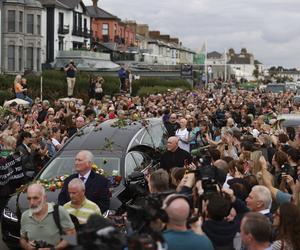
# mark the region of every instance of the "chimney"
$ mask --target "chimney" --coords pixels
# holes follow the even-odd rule
[[[98,0],[92,0],[94,8],[95,7],[97,7],[97,4]]]

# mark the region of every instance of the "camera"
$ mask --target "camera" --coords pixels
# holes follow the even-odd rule
[[[35,244],[35,248],[38,249],[43,248],[47,248],[54,249],[54,246],[50,244],[49,244],[46,242],[42,240],[39,240],[34,242]]]
[[[159,219],[164,222],[167,222],[167,216],[165,212],[162,208],[163,201],[165,197],[174,192],[166,192],[162,193],[151,194],[140,201],[142,202],[137,202],[133,204],[127,204],[127,216],[132,225],[132,229],[141,232],[148,232],[152,230],[149,227],[150,222]]]

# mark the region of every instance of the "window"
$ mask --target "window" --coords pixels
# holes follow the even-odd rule
[[[73,16],[73,29],[74,31],[77,30],[77,15],[74,11]]]
[[[8,32],[15,32],[15,10],[8,10]]]
[[[11,71],[15,71],[15,47],[13,46],[8,46],[8,70]]]
[[[22,33],[23,31],[23,13],[21,10],[19,13],[19,32]]]
[[[63,45],[64,41],[63,42],[64,38],[65,37],[59,36],[59,40],[58,43],[59,41],[58,48],[59,46],[59,51],[62,51],[64,48],[63,49],[64,45],[63,47],[64,43]]]
[[[82,14],[78,14],[78,30],[81,31],[82,31]]]
[[[26,63],[27,61],[26,68],[29,70],[33,70],[33,49],[32,47],[28,47],[27,50],[27,56],[26,60],[27,58]]]
[[[87,32],[87,20],[88,19],[84,18],[84,32]]]
[[[20,46],[19,49],[19,71],[23,71],[23,47]]]
[[[125,177],[127,177],[135,171],[141,171],[151,164],[151,160],[140,152],[136,151],[132,151],[127,154],[125,158]]]
[[[38,72],[41,71],[41,55],[40,55],[41,53],[41,49],[39,48],[37,48],[37,54],[36,58],[37,66],[37,70]]]
[[[59,29],[62,30],[63,30],[64,24],[64,13],[60,12],[59,15]]]
[[[32,14],[27,14],[27,33],[33,34],[34,30],[34,15]]]
[[[41,33],[41,15],[37,15],[37,34],[40,35]]]
[[[105,23],[102,25],[102,35],[104,35],[108,36],[109,34],[109,25]]]

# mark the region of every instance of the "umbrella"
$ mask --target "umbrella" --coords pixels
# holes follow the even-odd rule
[[[8,107],[11,103],[16,102],[18,105],[29,106],[29,102],[22,99],[17,98],[7,101],[5,101],[4,106],[4,107]]]

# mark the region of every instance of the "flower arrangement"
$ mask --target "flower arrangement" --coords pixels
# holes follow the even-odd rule
[[[63,176],[58,176],[54,178],[48,179],[40,179],[30,183],[21,186],[15,191],[18,192],[26,192],[29,185],[33,183],[38,183],[42,185],[45,189],[47,191],[55,192],[57,189],[61,189],[63,186],[65,179],[70,175],[61,175]],[[98,167],[94,162],[92,165],[92,170],[96,172],[95,173],[106,176],[105,172],[102,168]]]

